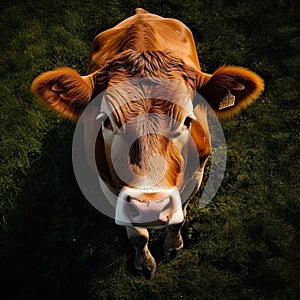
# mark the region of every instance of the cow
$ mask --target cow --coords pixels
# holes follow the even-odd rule
[[[98,34],[93,42],[89,57],[87,75],[81,77],[76,70],[64,67],[43,73],[33,80],[31,89],[35,96],[58,114],[77,122],[92,99],[106,91],[110,91],[103,97],[99,114],[102,124],[97,135],[95,150],[95,159],[100,177],[111,192],[117,197],[116,212],[116,223],[126,226],[127,235],[135,250],[135,267],[139,274],[147,278],[152,278],[156,269],[156,262],[148,248],[149,234],[147,228],[154,226],[167,226],[163,248],[167,257],[174,256],[184,247],[181,231],[186,215],[186,208],[190,199],[200,187],[205,166],[211,152],[211,139],[207,117],[212,112],[220,119],[229,119],[259,97],[264,89],[264,83],[260,76],[245,68],[229,65],[220,66],[212,75],[201,71],[194,39],[190,29],[178,20],[152,14],[141,8],[137,8],[134,15],[124,20],[112,28]],[[119,141],[113,156],[123,174],[132,174],[125,180],[117,174],[112,156],[111,148],[114,139]],[[185,190],[190,183],[194,185],[188,199],[182,200]],[[112,88],[127,81],[126,92],[119,92]],[[131,84],[130,80],[149,79],[148,84]],[[188,165],[187,160],[196,153],[197,164]],[[165,79],[172,82],[162,88],[158,79]],[[210,109],[197,100],[196,94],[205,99]],[[131,138],[128,152],[124,152],[124,148]],[[133,97],[134,101],[127,101],[126,97]],[[148,219],[156,214],[156,220]],[[166,95],[173,100],[166,101]]]

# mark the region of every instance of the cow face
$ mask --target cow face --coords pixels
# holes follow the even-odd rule
[[[98,151],[105,154],[105,159],[108,164],[108,169],[103,169],[101,162],[104,158],[97,155],[98,169],[103,179],[111,177],[118,197],[116,216],[116,223],[121,224],[148,224],[153,221],[159,224],[183,222],[183,216],[181,208],[182,204],[180,194],[185,181],[186,158],[191,140],[191,124],[196,118],[193,112],[193,106],[191,98],[191,91],[182,83],[156,79],[152,80],[148,78],[134,83],[124,83],[108,89],[101,100],[101,111],[96,119],[103,123],[98,138],[103,140],[103,149]]]

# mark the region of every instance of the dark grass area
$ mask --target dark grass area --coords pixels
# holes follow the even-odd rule
[[[300,57],[299,6],[296,1],[170,1],[55,1],[11,1],[1,4],[0,109],[0,155],[1,159],[0,176],[0,245],[1,299],[298,299],[300,295],[299,280],[300,276],[299,129],[299,69]],[[178,18],[187,24],[194,34],[203,71],[212,73],[221,64],[233,64],[247,67],[255,71],[265,79],[266,89],[262,97],[254,104],[232,120],[223,123],[228,153],[227,169],[221,188],[212,203],[204,209],[198,209],[198,197],[192,201],[183,233],[185,247],[179,258],[171,262],[164,261],[161,246],[165,230],[151,231],[150,247],[159,264],[155,280],[145,281],[135,276],[133,268],[133,250],[128,242],[124,228],[116,226],[113,221],[97,212],[82,196],[73,174],[71,158],[71,143],[75,125],[54,115],[35,100],[29,90],[33,78],[42,72],[60,66],[68,66],[76,69],[84,76],[90,46],[94,36],[132,14],[136,6],[164,16]]]

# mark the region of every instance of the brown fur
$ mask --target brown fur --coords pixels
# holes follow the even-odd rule
[[[130,49],[121,53],[109,61],[96,72],[95,75],[96,95],[108,87],[121,82],[136,78],[147,78],[151,77],[172,79],[187,83],[193,90],[195,90],[199,81],[199,73],[195,70],[184,63],[181,59],[174,56],[170,53],[159,51],[146,50],[144,51],[138,51]]]
[[[151,77],[161,77],[182,80],[190,86],[192,90],[197,90],[207,101],[212,107],[220,118],[229,118],[258,98],[264,87],[262,79],[254,73],[244,68],[232,66],[225,66],[220,68],[212,75],[201,72],[194,41],[190,30],[183,24],[177,20],[163,18],[149,13],[141,9],[137,9],[137,14],[123,21],[115,27],[100,34],[95,38],[89,60],[89,69],[90,75],[86,77],[80,77],[77,72],[68,68],[63,68],[45,73],[36,78],[32,85],[32,90],[35,95],[59,113],[76,121],[81,112],[91,99],[109,86],[131,78]],[[218,107],[228,90],[237,97],[235,106],[219,111]],[[241,84],[245,86],[245,90],[236,90],[235,86]]]

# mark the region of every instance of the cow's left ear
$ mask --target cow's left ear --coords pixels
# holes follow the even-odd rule
[[[250,104],[258,98],[264,89],[264,81],[255,73],[245,68],[233,66],[223,66],[216,70],[216,71],[213,75],[203,74],[198,92],[200,93],[213,109],[217,116],[221,119],[229,118]]]
[[[42,102],[55,111],[65,117],[72,119],[73,121],[77,121],[81,113],[90,101],[93,93],[94,83],[93,74],[86,76],[80,76],[77,71],[69,68],[58,68],[58,69],[44,73],[35,78],[31,86],[31,90]]]

